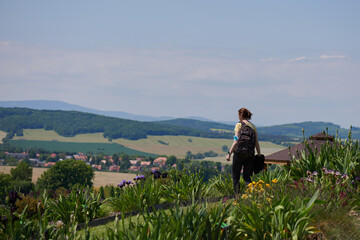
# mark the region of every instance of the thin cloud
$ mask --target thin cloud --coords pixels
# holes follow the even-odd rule
[[[321,59],[343,59],[347,56],[343,55],[329,55],[323,54],[325,55],[321,55],[320,58]]]
[[[303,56],[301,57],[300,57],[293,59],[287,61],[289,62],[295,62],[302,61],[308,59],[307,57]]]
[[[261,59],[260,62],[265,62],[263,63],[270,62],[271,62],[275,60],[274,58],[269,58],[267,59]]]

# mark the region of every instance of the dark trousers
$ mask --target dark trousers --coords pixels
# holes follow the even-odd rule
[[[239,192],[239,182],[241,174],[241,170],[243,170],[243,178],[246,183],[247,184],[251,182],[251,176],[253,171],[254,159],[254,155],[251,155],[239,153],[234,153],[233,159],[232,172],[233,182],[235,194]]]

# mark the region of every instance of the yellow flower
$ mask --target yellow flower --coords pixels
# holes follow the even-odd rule
[[[270,185],[268,184],[264,185],[269,188],[270,188]]]
[[[279,181],[277,179],[273,179],[272,181],[273,183],[277,183]]]
[[[248,197],[248,195],[247,194],[243,194],[241,198],[243,199],[247,199]]]
[[[258,182],[262,184],[265,183],[261,180]]]
[[[233,205],[236,205],[237,203],[236,199],[233,203]]]

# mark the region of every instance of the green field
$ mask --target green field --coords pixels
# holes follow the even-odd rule
[[[70,144],[66,146],[78,147],[83,146],[87,151],[91,145],[91,151],[98,151],[97,148],[111,149],[117,151],[121,145],[128,149],[148,153],[160,155],[174,155],[180,158],[185,157],[187,151],[194,153],[213,151],[219,154],[224,154],[222,147],[224,144],[230,148],[233,141],[232,139],[222,139],[206,138],[186,136],[171,136],[167,135],[163,136],[149,136],[145,139],[135,140],[119,139],[115,139],[111,142],[104,138],[102,133],[83,134],[79,134],[73,137],[64,137],[59,135],[54,131],[47,131],[43,129],[24,129],[24,136],[14,137],[14,144],[25,144],[29,145],[34,144],[41,144],[47,147],[46,149],[56,146],[65,146],[65,142]],[[285,147],[268,142],[260,142],[262,153],[266,155],[283,149]],[[45,141],[41,143],[31,141]],[[113,143],[121,144],[119,145],[114,145]],[[69,152],[73,150],[65,150]],[[221,155],[219,159],[223,158]]]
[[[128,148],[115,143],[83,143],[65,142],[49,141],[27,140],[10,140],[11,145],[20,147],[25,150],[30,149],[41,149],[52,152],[72,152],[95,153],[93,154],[100,153],[109,154],[111,155],[115,153],[122,153],[133,156],[156,157],[156,154],[147,153]]]
[[[61,136],[54,131],[53,130],[35,129],[25,129],[24,128],[23,133],[24,136],[16,136],[12,139],[15,140],[32,140],[47,141],[51,141],[55,140],[61,142],[65,142],[86,143],[110,143],[108,139],[103,137],[103,133],[95,133],[83,134],[79,134],[73,137],[65,137]]]

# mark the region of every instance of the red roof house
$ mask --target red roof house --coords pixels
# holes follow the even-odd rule
[[[267,156],[265,156],[265,163],[273,164],[277,164],[288,165],[290,164],[293,158],[293,157],[298,158],[301,151],[309,152],[308,151],[304,142],[298,144],[274,153]],[[334,137],[328,135],[324,133],[319,133],[314,135],[310,136],[308,141],[310,148],[314,150],[317,149],[319,150],[323,144],[325,144],[328,140],[329,144],[333,144]]]

